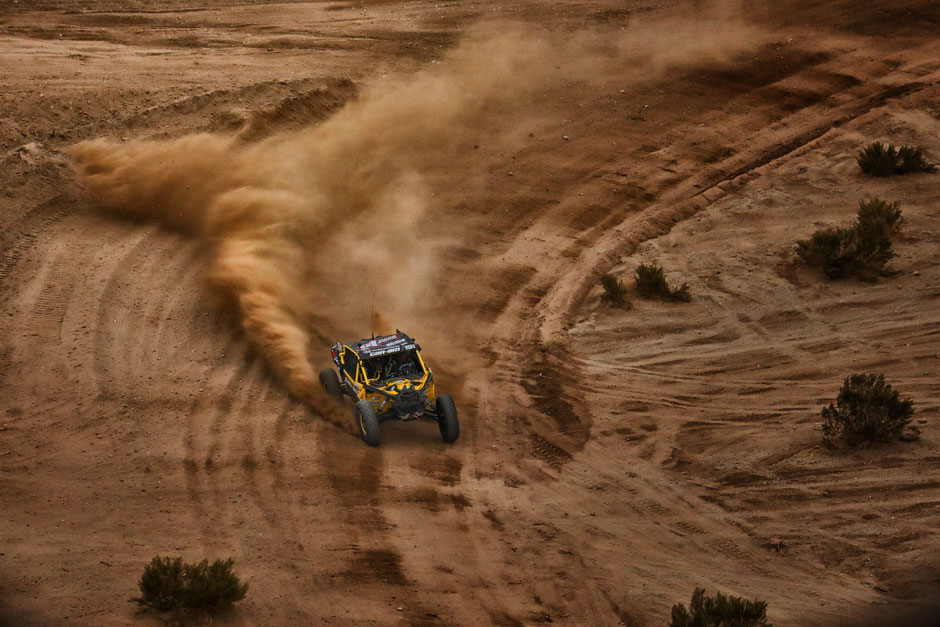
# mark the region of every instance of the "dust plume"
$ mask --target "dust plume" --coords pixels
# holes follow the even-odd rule
[[[706,20],[649,22],[620,33],[580,32],[557,35],[516,24],[485,24],[469,30],[460,44],[439,62],[411,75],[377,82],[323,123],[251,143],[229,135],[201,133],[168,140],[140,140],[118,143],[97,139],[71,147],[81,181],[106,210],[137,219],[152,220],[200,239],[210,252],[208,283],[231,304],[249,341],[261,353],[294,396],[316,405],[325,401],[307,351],[312,340],[325,347],[341,333],[364,336],[372,289],[381,289],[380,306],[400,325],[436,283],[441,241],[426,241],[421,232],[433,204],[426,173],[441,171],[452,156],[474,144],[481,120],[508,127],[537,105],[539,90],[562,81],[603,81],[615,76],[618,84],[678,65],[729,56],[755,44],[754,32],[724,15],[719,29]],[[459,225],[453,225],[453,238],[459,238]]]
[[[372,314],[372,333],[379,335],[387,335],[392,333],[395,331],[395,327],[381,312],[375,311]]]

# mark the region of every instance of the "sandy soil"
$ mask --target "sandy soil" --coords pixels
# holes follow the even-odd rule
[[[22,0],[0,9],[0,498],[0,623],[14,625],[160,624],[128,602],[143,566],[154,554],[234,558],[251,591],[225,624],[665,624],[672,604],[687,601],[695,585],[765,600],[776,625],[931,624],[940,598],[940,268],[940,174],[873,180],[858,173],[853,154],[866,142],[916,143],[940,161],[940,10],[930,1],[721,4],[641,2],[294,2]],[[212,254],[201,238],[108,214],[77,182],[67,148],[80,141],[105,136],[117,144],[213,131],[250,145],[292,137],[423,71],[455,71],[448,50],[508,19],[527,36],[476,64],[474,77],[506,73],[497,93],[416,165],[431,207],[412,224],[436,246],[422,299],[387,307],[395,324],[417,335],[443,386],[458,397],[463,435],[453,447],[442,444],[435,424],[385,424],[381,448],[367,448],[330,410],[290,398],[281,379],[204,285]],[[891,275],[875,283],[831,282],[792,264],[792,244],[818,228],[850,221],[858,199],[872,195],[900,201],[907,222]],[[915,402],[920,441],[851,452],[822,447],[818,411],[855,371],[881,372]],[[661,262],[672,281],[690,283],[691,304],[638,301],[627,312],[601,304],[598,276],[609,271],[628,281],[637,263]],[[317,325],[309,350],[315,368],[328,366],[326,338],[367,334],[369,281],[344,282],[345,298],[322,297],[308,319]],[[520,46],[531,39],[560,46],[552,55],[527,55]]]

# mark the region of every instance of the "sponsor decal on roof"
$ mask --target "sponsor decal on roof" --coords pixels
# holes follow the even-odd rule
[[[357,350],[364,355],[372,357],[377,356],[416,349],[417,345],[412,338],[400,333],[397,334],[364,340],[357,344]]]
[[[415,349],[418,347],[413,343],[408,343],[410,344],[400,345],[372,350],[363,350],[362,352],[366,354],[370,357],[380,356],[382,355],[406,351]]]

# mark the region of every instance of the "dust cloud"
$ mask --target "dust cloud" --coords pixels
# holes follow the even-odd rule
[[[446,167],[448,156],[473,144],[480,121],[507,126],[531,112],[540,90],[563,81],[603,83],[614,79],[619,87],[684,64],[722,60],[757,44],[760,36],[722,8],[696,19],[648,21],[619,32],[583,31],[558,35],[520,24],[482,24],[466,31],[460,44],[438,61],[411,75],[378,81],[322,124],[279,134],[251,143],[230,135],[200,133],[167,140],[139,140],[117,143],[98,138],[71,147],[80,180],[106,210],[135,219],[152,220],[200,239],[210,253],[208,282],[235,313],[250,343],[262,354],[293,396],[316,406],[326,402],[307,352],[312,341],[328,346],[340,331],[364,336],[374,288],[380,290],[381,309],[394,321],[411,320],[410,312],[436,282],[441,242],[428,242],[420,229],[433,203],[426,174]]]

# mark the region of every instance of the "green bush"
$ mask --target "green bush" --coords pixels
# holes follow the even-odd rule
[[[894,438],[911,439],[905,432],[913,416],[913,402],[909,399],[901,399],[900,394],[885,382],[884,375],[864,374],[853,374],[846,378],[834,404],[830,405],[822,410],[824,440],[830,444],[838,440],[850,447],[854,448],[864,443],[874,444],[888,441]]]
[[[146,566],[138,585],[141,592],[141,597],[132,599],[143,605],[147,605],[159,611],[168,611],[178,607],[185,587],[183,562],[181,558],[172,559],[168,557],[154,557],[150,564]]]
[[[897,173],[898,161],[897,149],[892,145],[875,142],[861,150],[857,157],[857,163],[863,172],[872,176],[885,177],[893,175]]]
[[[628,292],[622,282],[616,279],[613,275],[606,274],[601,277],[601,284],[605,293],[601,296],[602,300],[609,303],[614,306],[620,307],[629,308],[629,302],[626,297]]]
[[[905,174],[921,172],[931,172],[935,170],[935,165],[928,162],[923,155],[921,149],[913,147],[903,146],[898,150],[899,165],[898,174]]]
[[[865,280],[873,280],[876,276],[885,274],[885,264],[894,257],[891,238],[899,232],[903,222],[898,202],[890,203],[877,198],[860,202],[856,222],[847,227],[818,230],[807,240],[799,240],[794,248],[798,258],[808,265],[822,268],[826,276],[833,279],[856,276]]]
[[[862,149],[857,156],[857,162],[862,171],[872,176],[883,177],[921,172],[930,172],[936,169],[934,165],[926,161],[920,148],[903,146],[899,149],[892,145],[875,142]]]
[[[687,282],[677,289],[671,288],[666,281],[663,268],[655,263],[642,264],[635,270],[635,283],[638,293],[645,298],[657,298],[662,300],[688,302],[691,300]]]
[[[859,207],[856,220],[856,228],[864,230],[873,229],[883,236],[890,237],[899,233],[904,221],[901,215],[900,202],[889,203],[880,199],[873,198],[866,201],[859,201]]]
[[[228,607],[244,598],[248,589],[248,583],[241,583],[232,570],[233,559],[217,560],[210,565],[207,559],[195,564],[184,563],[181,558],[161,557],[157,556],[146,566],[138,585],[142,595],[131,600],[159,611],[182,610],[215,613]]]
[[[766,622],[767,603],[763,601],[751,601],[736,597],[726,596],[719,592],[713,597],[705,597],[705,589],[697,587],[692,596],[688,610],[682,603],[673,606],[671,617],[670,627],[773,627]]]

